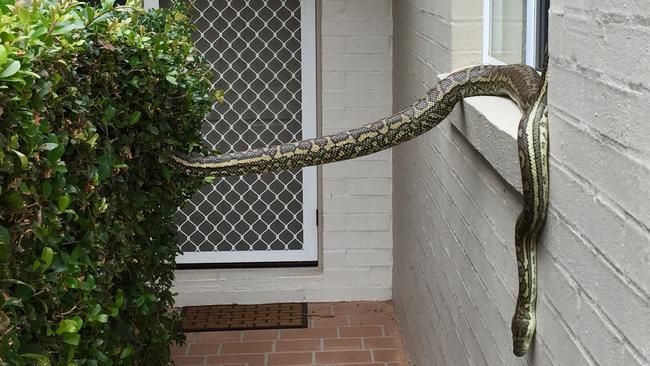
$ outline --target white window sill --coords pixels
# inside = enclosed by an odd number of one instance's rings
[[[468,141],[478,152],[482,154],[492,167],[516,190],[521,194],[521,178],[517,145],[517,128],[522,115],[517,105],[508,98],[485,96],[465,98],[461,111],[461,118],[450,119],[452,124]],[[439,79],[445,78],[446,74],[438,75]]]

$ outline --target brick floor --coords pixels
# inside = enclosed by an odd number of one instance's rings
[[[187,345],[173,347],[174,359],[178,365],[236,366],[289,366],[293,365],[346,366],[405,366],[410,365],[404,352],[400,332],[394,317],[393,305],[389,302],[342,302],[338,303],[317,303],[309,304],[309,329],[299,329],[234,331],[187,333]]]

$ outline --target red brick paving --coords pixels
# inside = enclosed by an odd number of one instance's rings
[[[409,366],[407,358],[403,350],[401,337],[394,315],[392,304],[388,302],[343,302],[339,303],[319,303],[309,304],[309,328],[305,329],[257,330],[187,333],[187,345],[174,347],[172,351],[174,359],[179,366],[290,366],[294,365],[305,366],[311,365],[328,366]]]

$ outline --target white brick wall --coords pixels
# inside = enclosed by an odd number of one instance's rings
[[[523,360],[512,356],[510,326],[517,288],[513,241],[514,223],[521,206],[521,196],[488,163],[456,128],[444,123],[440,128],[394,150],[394,300],[409,354],[417,365],[649,365],[650,361],[650,151],[648,143],[650,136],[650,68],[650,5],[646,0],[626,1],[587,1],[551,0],[550,43],[551,58],[549,95],[551,139],[551,206],[539,258],[538,330],[532,351]],[[402,107],[430,86],[436,74],[480,61],[480,0],[461,1],[449,0],[422,1],[407,0],[394,3],[395,43],[394,108]],[[456,111],[451,119],[472,115]],[[464,124],[480,122],[469,119]]]
[[[178,292],[177,305],[224,303],[257,303],[285,301],[385,300],[391,298],[392,250],[392,180],[391,153],[387,151],[360,159],[325,166],[322,170],[322,208],[323,214],[321,268],[177,270],[174,290]],[[392,6],[390,0],[323,0],[321,25],[322,43],[322,133],[326,134],[353,127],[376,119],[390,113],[392,109]]]

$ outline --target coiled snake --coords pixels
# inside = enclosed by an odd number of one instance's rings
[[[505,96],[513,100],[523,113],[518,130],[518,151],[521,169],[524,201],[523,209],[516,222],[515,242],[519,282],[518,298],[512,324],[514,354],[521,357],[527,352],[535,330],[537,287],[536,245],[546,216],[548,197],[548,185],[547,79],[545,70],[541,78],[533,68],[522,65],[501,66],[475,66],[450,74],[414,104],[390,116],[354,129],[335,134],[281,145],[206,157],[190,157],[178,154],[172,155],[170,161],[175,167],[189,174],[209,175],[221,177],[263,173],[294,169],[350,159],[374,153],[397,145],[433,129],[447,116],[462,98],[482,95]]]

